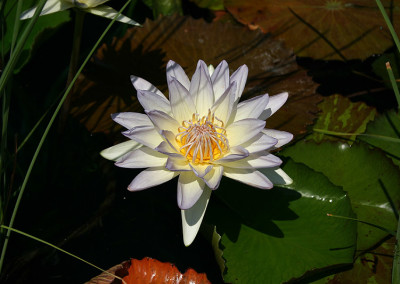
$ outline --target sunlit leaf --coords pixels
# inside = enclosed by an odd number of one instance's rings
[[[393,231],[397,229],[397,223],[396,216],[393,209],[397,209],[400,202],[400,174],[398,168],[386,157],[382,151],[374,150],[370,149],[367,145],[354,143],[351,147],[346,143],[331,143],[327,142],[320,144],[301,141],[290,147],[286,148],[282,155],[291,157],[294,161],[303,163],[315,170],[321,172],[335,184],[342,187],[349,195],[354,211],[357,215],[358,219],[379,225]],[[375,245],[385,237],[387,233],[381,230],[362,223],[358,223],[358,231],[357,250],[364,250],[368,249]]]
[[[123,38],[114,40],[110,45],[102,45],[74,90],[72,114],[82,122],[91,132],[114,132],[116,125],[110,118],[110,114],[123,111],[142,111],[142,107],[138,104],[135,91],[130,81],[130,75],[135,75],[143,78],[157,86],[160,90],[167,94],[165,71],[166,62],[171,59],[180,64],[190,76],[193,74],[198,60],[202,59],[208,64],[216,65],[225,58],[232,72],[242,65],[247,64],[249,68],[249,78],[243,96],[245,98],[267,93],[274,95],[284,91],[289,91],[289,100],[268,122],[267,127],[281,129],[295,134],[304,133],[307,125],[311,125],[318,109],[316,105],[322,98],[314,92],[317,86],[296,63],[293,53],[280,42],[272,39],[258,31],[249,31],[248,29],[227,23],[211,23],[186,17],[172,16],[174,17],[163,17],[156,21],[147,21],[142,28],[130,28]]]
[[[323,102],[318,105],[321,111],[317,121],[313,127],[315,129],[327,130],[330,131],[348,133],[363,133],[365,130],[368,122],[374,118],[376,111],[374,108],[368,106],[362,102],[357,102],[353,103],[345,97],[338,95],[331,95],[333,96],[326,97]],[[320,143],[323,140],[336,140],[341,139],[336,137],[326,135],[315,132],[308,138]],[[351,136],[344,136],[344,139],[353,141],[357,138],[356,134]]]
[[[306,166],[289,161],[283,168],[295,182],[291,186],[277,187],[271,190],[262,190],[224,180],[221,186],[216,192],[218,203],[214,203],[216,198],[211,203],[208,213],[212,221],[216,223],[218,233],[222,235],[221,246],[226,264],[224,280],[229,283],[281,283],[298,278],[306,273],[333,266],[338,266],[352,263],[356,242],[356,224],[352,221],[327,217],[327,213],[333,213],[348,216],[354,216],[346,193],[339,187],[335,186],[323,175],[315,172]]]
[[[371,134],[378,135],[400,139],[400,118],[398,113],[392,110],[384,113],[380,115],[373,121],[369,123],[367,129],[366,134]],[[392,158],[393,162],[399,166],[400,166],[400,143],[396,143],[385,139],[381,139],[378,137],[364,136],[360,136],[359,139],[368,143],[369,144],[379,148],[386,152],[390,158]]]
[[[225,7],[241,22],[254,28],[260,27],[265,32],[272,33],[279,38],[284,40],[288,46],[293,47],[297,55],[323,59],[364,59],[375,53],[381,53],[393,45],[391,35],[379,10],[375,1],[363,0],[347,0],[337,1],[315,0],[287,0],[279,1],[267,0],[263,1],[255,0],[246,1],[238,0],[224,0]],[[398,1],[386,0],[382,2],[385,7],[390,7],[392,2],[393,7],[392,12],[387,8],[388,15],[392,15],[396,31],[400,31],[400,9]]]

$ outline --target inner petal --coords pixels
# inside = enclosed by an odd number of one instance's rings
[[[178,129],[178,133],[175,137],[177,143],[179,147],[179,151],[190,161],[194,164],[210,163],[222,157],[225,153],[229,151],[229,144],[223,122],[219,119],[209,110],[208,115],[200,118],[198,114],[193,114],[192,119],[183,121],[182,125]]]

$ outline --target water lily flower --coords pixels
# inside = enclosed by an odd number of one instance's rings
[[[223,61],[214,69],[200,60],[191,81],[181,66],[171,60],[167,65],[167,79],[169,91],[169,100],[154,86],[142,78],[131,76],[131,81],[136,89],[139,102],[143,106],[145,113],[126,112],[113,114],[112,119],[126,128],[123,134],[131,140],[116,145],[102,151],[101,156],[116,161],[117,166],[127,168],[148,168],[136,176],[127,188],[131,191],[138,191],[159,185],[178,176],[177,199],[181,212],[184,244],[188,246],[192,243],[199,229],[212,191],[218,188],[223,175],[248,185],[263,189],[270,189],[274,184],[290,184],[293,180],[279,167],[283,161],[269,152],[289,142],[294,136],[287,132],[265,128],[265,120],[277,111],[287,100],[288,93],[282,93],[271,97],[267,94],[255,97],[239,103],[248,75],[247,65],[240,66],[230,77],[227,61]]]
[[[110,0],[47,0],[43,9],[40,15],[44,15],[53,13],[61,11],[72,8],[77,8],[86,12],[111,19],[114,19],[118,14],[118,12],[112,8],[106,5],[102,5]],[[34,7],[23,12],[20,17],[21,20],[27,19],[32,17],[38,7]],[[123,15],[119,15],[116,20],[125,23],[133,25],[139,25],[138,23],[128,17]]]

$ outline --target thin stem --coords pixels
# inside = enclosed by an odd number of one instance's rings
[[[65,92],[47,126],[37,147],[33,157],[29,166],[18,195],[17,199],[8,227],[12,228],[14,223],[19,206],[28,181],[31,173],[34,166],[39,153],[48,134],[52,125],[66,98],[73,86],[73,85],[91,57],[115,21],[116,19],[127,6],[131,0],[128,0],[104,31],[96,43],[75,75],[73,79]],[[8,230],[4,243],[0,259],[0,274],[4,263],[5,254],[7,249],[9,238],[10,238],[11,230]]]
[[[385,9],[380,0],[376,0],[377,5],[388,27],[394,41],[396,45],[399,52],[400,52],[400,43],[399,39],[391,22],[385,10]]]
[[[400,111],[400,93],[395,79],[393,71],[391,67],[390,62],[386,62],[386,67],[391,83],[392,87],[394,91],[395,95],[398,104],[398,108]]]
[[[330,135],[343,136],[355,136],[353,135],[359,136],[363,136],[380,139],[383,140],[395,143],[400,143],[400,139],[398,138],[391,137],[387,136],[373,134],[355,133],[351,133],[339,132],[321,129],[318,129],[314,128],[313,131],[318,133]]]

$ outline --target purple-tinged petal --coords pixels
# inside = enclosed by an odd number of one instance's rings
[[[157,131],[154,127],[155,126],[141,126],[143,127],[138,127],[122,132],[122,134],[129,138],[138,142],[153,149],[157,147],[163,140],[159,133]]]
[[[215,116],[216,117],[222,121],[225,125],[224,126],[226,127],[229,118],[232,112],[233,107],[235,103],[235,100],[236,82],[233,82],[225,91],[214,104],[211,109]]]
[[[192,118],[192,115],[196,113],[196,108],[193,100],[188,91],[176,78],[172,77],[168,82],[169,88],[169,96],[172,112],[175,119],[180,123],[184,121]]]
[[[293,183],[293,181],[281,168],[277,167],[272,167],[274,168],[268,168],[260,169],[260,171],[270,179],[273,184],[282,185],[288,185]]]
[[[241,65],[230,77],[230,83],[235,82],[233,81],[237,82],[237,87],[235,95],[235,99],[237,102],[240,98],[244,89],[248,74],[248,67],[245,65]]]
[[[230,85],[229,78],[229,68],[227,63],[224,59],[215,69],[211,76],[211,81],[212,83],[215,100],[216,101],[218,100],[229,86]]]
[[[265,120],[275,113],[287,100],[288,98],[288,93],[286,92],[285,92],[272,96],[270,96],[268,105],[266,107],[264,111],[260,114],[259,119],[264,120]]]
[[[234,121],[236,121],[248,118],[258,118],[264,110],[266,107],[269,101],[269,96],[270,95],[266,94],[264,95],[258,96],[245,101],[241,102],[237,105],[237,110],[236,115]]]
[[[197,66],[196,70],[191,80],[189,92],[192,97],[194,102],[196,106],[196,110],[200,117],[207,115],[209,110],[212,106],[214,102],[214,97],[213,90],[209,73],[206,64],[201,60],[199,60]]]
[[[140,126],[150,126],[153,124],[150,120],[147,115],[141,113],[129,112],[123,112],[121,113],[115,113],[111,115],[111,117],[114,121],[128,129],[132,129],[132,128]]]
[[[155,93],[160,96],[165,98],[164,94],[156,87],[149,82],[139,77],[132,75],[130,77],[132,83],[134,87],[137,91],[140,90],[151,91],[149,92]]]
[[[150,91],[138,90],[137,92],[137,96],[140,103],[144,109],[145,110],[149,111],[153,110],[157,110],[162,111],[166,113],[171,113],[171,108],[170,103],[164,96],[162,97]]]
[[[228,126],[226,129],[227,136],[229,143],[230,147],[238,146],[248,141],[253,138],[260,133],[265,126],[265,121],[260,120],[256,119],[244,119],[242,120],[236,121]]]
[[[164,141],[162,141],[155,149],[156,151],[169,156],[171,157],[178,158],[184,158],[181,154],[176,151],[168,142]]]
[[[169,171],[163,167],[155,167],[153,168],[149,168],[139,173],[133,180],[128,187],[128,190],[133,191],[138,191],[153,187],[166,182],[172,179],[178,175],[178,172]]]
[[[205,187],[202,194],[196,204],[190,208],[185,210],[181,210],[182,224],[183,235],[183,239],[185,246],[189,246],[194,240],[198,232],[206,210],[210,197],[211,193],[211,189]]]
[[[272,137],[278,140],[278,141],[275,146],[274,144],[274,149],[278,148],[290,142],[293,138],[293,134],[292,134],[288,132],[271,129],[263,129],[262,132],[270,137]]]
[[[238,160],[243,159],[249,156],[249,152],[244,148],[241,146],[234,146],[236,147],[231,147],[228,153],[225,154],[225,156],[215,161],[214,160],[214,164],[222,164]]]
[[[191,208],[199,199],[203,192],[205,185],[204,181],[196,176],[191,172],[182,172],[179,176],[177,191],[177,199],[179,208],[183,209],[183,210]]]
[[[189,164],[188,160],[181,156],[182,157],[177,157],[169,156],[167,162],[165,166],[166,168],[172,171],[192,171],[192,169],[189,165]]]
[[[225,163],[222,165],[231,168],[251,169],[260,168],[269,168],[278,166],[282,164],[282,160],[279,158],[267,152],[257,152],[259,153],[251,154],[249,157],[239,160]]]
[[[278,142],[278,139],[272,137],[267,135],[262,132],[261,132],[251,139],[241,145],[244,148],[250,153],[254,153],[270,149],[275,146]]]
[[[224,176],[238,181],[248,185],[262,189],[271,189],[273,186],[272,182],[264,175],[261,172],[254,169],[240,169],[234,168],[224,167]]]
[[[177,79],[188,91],[190,87],[190,81],[188,77],[182,67],[174,61],[170,60],[167,65],[166,67],[167,81],[171,80],[172,78],[173,77]]]
[[[211,171],[208,172],[203,178],[203,179],[208,187],[213,190],[217,189],[218,188],[222,177],[223,171],[223,166],[215,165],[214,166]]]
[[[197,177],[202,178],[213,168],[213,165],[205,164],[196,164],[190,163],[190,167],[191,167],[194,173]]]
[[[115,165],[119,167],[128,168],[140,168],[157,167],[164,166],[167,161],[167,156],[154,150],[147,147],[142,147],[138,149],[130,152],[118,159]]]
[[[173,133],[177,133],[180,126],[178,122],[175,119],[164,112],[155,110],[151,111],[146,111],[147,114],[150,119],[153,123],[156,128],[160,131],[165,130],[171,131]]]

